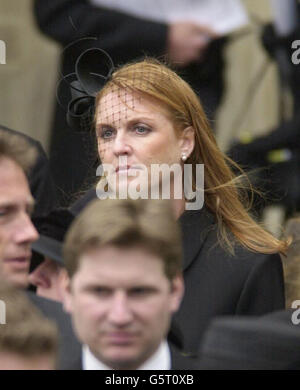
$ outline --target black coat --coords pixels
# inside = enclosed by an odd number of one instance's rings
[[[179,219],[182,232],[184,256],[183,261],[183,272],[185,283],[185,294],[180,308],[174,319],[181,329],[184,339],[184,351],[191,353],[196,353],[200,345],[202,336],[212,318],[219,315],[259,315],[284,308],[284,290],[282,266],[279,254],[267,255],[253,253],[237,245],[235,256],[231,255],[219,245],[217,235],[217,227],[213,215],[204,208],[202,210],[190,211],[185,211]],[[86,206],[89,201],[96,198],[95,190],[91,190],[71,207],[71,211],[76,215]]]
[[[187,356],[185,356],[177,349],[173,346],[169,344],[171,355],[171,370],[195,370],[199,369],[199,362],[195,358]],[[83,369],[82,365],[82,361],[81,357],[77,359],[68,367],[65,369],[72,370],[81,370]]]
[[[73,331],[71,320],[70,316],[64,311],[62,305],[57,302],[43,298],[31,292],[27,292],[27,295],[31,302],[40,310],[43,315],[53,321],[57,325],[59,341],[58,339],[58,361],[57,368],[61,370],[66,368],[73,360],[75,356],[80,356],[81,350],[81,346],[76,337]]]

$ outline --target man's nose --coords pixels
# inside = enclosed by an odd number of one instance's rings
[[[121,292],[116,292],[112,300],[109,310],[109,315],[108,313],[109,321],[114,325],[121,326],[125,326],[129,324],[132,320],[133,317],[132,312],[130,307],[130,303],[126,294],[127,293]]]
[[[132,150],[130,141],[128,135],[122,131],[118,131],[118,132],[114,140],[113,147],[113,151],[116,156],[125,155],[130,155],[130,154]]]
[[[18,244],[30,244],[38,239],[39,235],[32,222],[29,215],[27,213],[23,213],[23,215],[19,217],[17,229],[16,230],[15,239]]]

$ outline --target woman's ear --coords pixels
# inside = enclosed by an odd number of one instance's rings
[[[194,148],[195,142],[195,132],[193,127],[191,126],[189,126],[184,129],[180,137],[180,142],[181,154],[186,156],[188,158],[192,152]]]

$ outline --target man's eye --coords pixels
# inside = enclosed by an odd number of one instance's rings
[[[101,296],[108,296],[110,292],[110,290],[106,288],[104,288],[98,287],[100,288],[96,288],[93,290],[96,295]]]
[[[152,289],[146,288],[135,288],[130,291],[130,294],[133,296],[142,296],[149,295],[152,291]]]
[[[14,210],[9,208],[3,208],[5,209],[0,209],[0,219],[2,223],[6,223],[14,218],[15,214]]]
[[[12,216],[15,211],[13,208],[10,207],[7,207],[0,209],[0,217],[9,217],[11,214]]]
[[[136,125],[134,128],[135,132],[140,135],[144,135],[149,133],[151,131],[150,128],[147,127],[142,125]]]

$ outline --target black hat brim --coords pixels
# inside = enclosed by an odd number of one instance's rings
[[[59,264],[59,265],[64,266],[64,263],[62,255],[62,244],[58,241],[49,237],[42,235],[40,235],[39,239],[32,244],[32,250],[40,254],[53,260]]]

